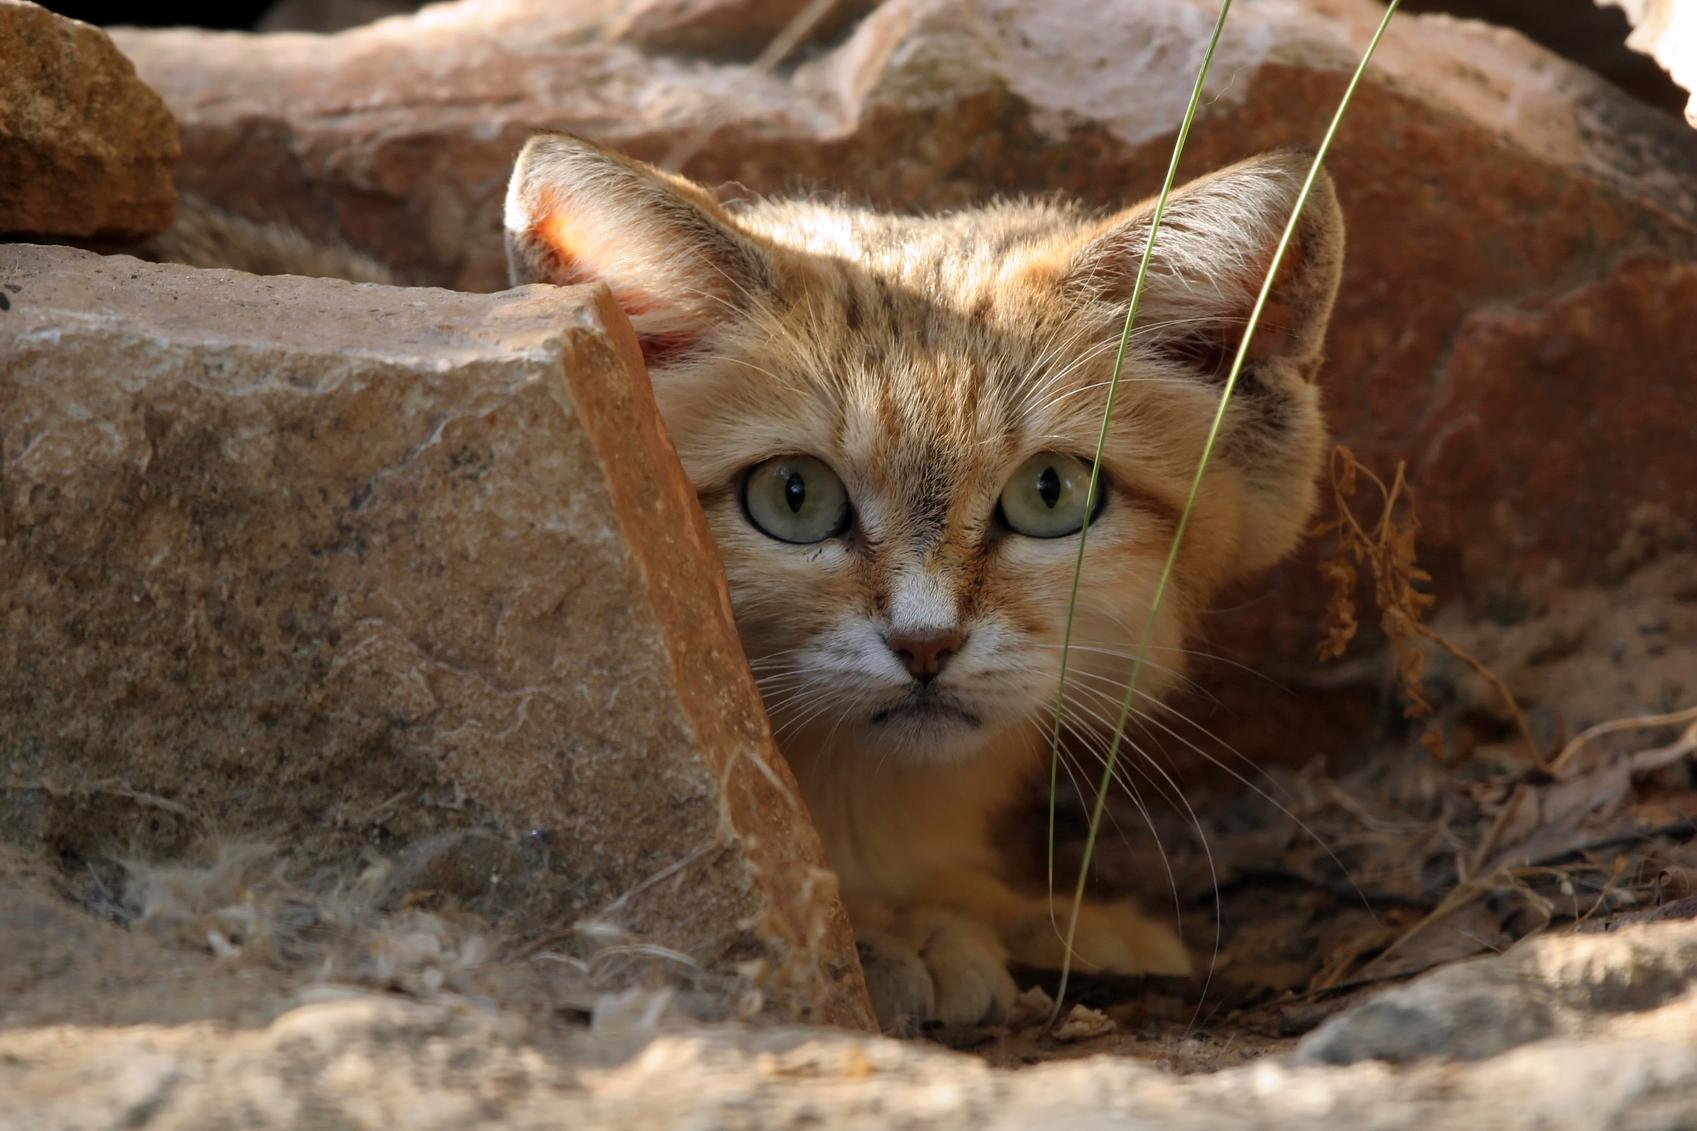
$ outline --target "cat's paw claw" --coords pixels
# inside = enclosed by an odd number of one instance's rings
[[[857,947],[870,998],[881,1028],[888,1032],[906,1031],[931,1018],[935,1012],[935,987],[932,977],[919,953],[889,934],[879,931],[862,931],[857,936]]]
[[[881,1026],[887,1031],[904,1031],[926,1021],[952,1027],[994,1023],[1004,1018],[1018,991],[1006,968],[1006,956],[991,929],[945,910],[921,910],[903,917],[896,931],[862,931],[857,939],[870,995]]]
[[[964,921],[940,923],[930,935],[920,953],[937,989],[933,1018],[946,1027],[1001,1022],[1019,991],[1007,970],[1005,953],[990,931]]]

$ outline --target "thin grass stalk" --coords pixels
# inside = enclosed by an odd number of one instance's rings
[[[1105,408],[1092,462],[1071,587],[1060,659],[1054,723],[1052,732],[1047,865],[1047,891],[1053,894],[1057,786],[1065,695],[1075,615],[1090,523],[1098,494],[1102,462],[1113,410],[1139,307],[1155,240],[1163,220],[1182,156],[1232,1],[1222,0],[1175,142],[1162,186],[1156,201],[1151,224],[1139,264],[1106,396]]]
[[[1061,978],[1055,999],[1055,1016],[1059,1015],[1070,977],[1074,942],[1088,874],[1105,809],[1106,799],[1136,692],[1138,677],[1147,658],[1153,627],[1175,566],[1178,552],[1251,341],[1274,282],[1322,164],[1373,55],[1400,4],[1400,0],[1389,0],[1384,14],[1358,64],[1319,145],[1265,275],[1230,368],[1205,444],[1143,627],[1091,815],[1063,951]]]

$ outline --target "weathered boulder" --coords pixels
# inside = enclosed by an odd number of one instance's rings
[[[255,30],[266,33],[288,31],[327,33],[343,30],[392,16],[416,11],[421,5],[413,0],[278,0],[268,8],[260,19]]]
[[[347,990],[302,1002],[265,1023],[20,1026],[0,1027],[0,1092],[23,1125],[55,1131],[94,1126],[143,1128],[385,1126],[434,1129],[592,1127],[609,1131],[731,1127],[1024,1131],[1054,1127],[1201,1130],[1234,1127],[1309,1131],[1319,1123],[1369,1131],[1420,1131],[1435,1127],[1579,1131],[1688,1129],[1697,1079],[1697,999],[1691,991],[1692,925],[1683,923],[1626,932],[1618,940],[1556,937],[1465,968],[1477,987],[1475,1020],[1489,1033],[1516,1033],[1492,1047],[1430,1042],[1405,1065],[1382,1062],[1398,1014],[1368,1004],[1316,1035],[1303,1050],[1210,1074],[1182,1075],[1127,1056],[1077,1056],[1010,1071],[930,1044],[816,1029],[718,1026],[597,1032],[528,1020],[511,1010]],[[1521,1021],[1551,999],[1562,999],[1561,1024],[1527,1026]],[[1415,1005],[1407,1020],[1429,1038],[1438,1020]],[[1421,979],[1402,993],[1435,983],[1458,970]]]
[[[707,119],[720,123],[683,169],[698,178],[760,192],[818,188],[898,208],[947,208],[1005,193],[1062,191],[1105,206],[1154,190],[1216,7],[1211,0],[1169,0],[1104,7],[1081,21],[1066,7],[1019,0],[887,0],[837,45],[777,74],[646,47],[640,25],[610,37],[604,13],[527,0],[465,0],[326,39],[124,31],[118,39],[183,122],[186,184],[249,214],[284,216],[317,234],[345,240],[424,278],[476,290],[502,285],[499,201],[511,157],[532,130],[564,127],[658,160]],[[1478,610],[1525,606],[1527,578],[1598,581],[1637,508],[1697,514],[1697,476],[1683,421],[1697,339],[1688,315],[1697,281],[1697,135],[1513,33],[1441,17],[1398,17],[1328,162],[1349,221],[1351,247],[1322,380],[1336,433],[1383,473],[1406,458],[1424,523],[1422,554],[1440,598]],[[1265,148],[1316,142],[1382,9],[1370,0],[1278,1],[1234,9],[1185,166],[1192,174]],[[1287,688],[1337,680],[1311,667],[1324,598],[1310,558],[1284,569],[1245,615],[1211,620],[1209,650],[1272,667]],[[1373,690],[1292,696],[1228,675],[1219,682],[1247,695],[1208,721],[1224,732],[1234,716],[1282,741],[1226,732],[1245,752],[1308,755],[1354,747],[1377,708]],[[1557,437],[1561,458],[1533,449]]]
[[[1370,1060],[1412,1062],[1430,1058],[1484,1060],[1538,1041],[1579,1040],[1616,1030],[1623,1036],[1655,1029],[1664,1016],[1697,1016],[1697,926],[1685,921],[1656,929],[1624,928],[1615,933],[1532,939],[1501,956],[1457,963],[1380,994],[1324,1024],[1302,1042],[1297,1059],[1309,1063],[1346,1064]]]
[[[210,833],[270,838],[307,863],[351,862],[369,848],[397,862],[396,901],[425,897],[475,911],[510,937],[529,940],[592,919],[622,938],[664,944],[719,972],[751,963],[782,1003],[852,1025],[868,1018],[853,948],[810,825],[772,741],[734,631],[714,548],[655,411],[628,324],[600,291],[532,288],[485,296],[163,267],[55,248],[0,244],[0,518],[0,837],[71,860],[178,853]]]
[[[1629,46],[1654,58],[1676,83],[1695,94],[1685,111],[1688,122],[1697,127],[1697,4],[1689,0],[1598,0],[1599,3],[1617,7],[1624,11],[1635,29],[1627,41]]]
[[[828,40],[841,34],[874,7],[878,0],[835,0],[822,12],[813,11],[816,0],[639,0],[619,6],[616,15],[603,25],[608,34],[649,50],[732,59],[755,59],[780,35],[800,33],[799,46]]]
[[[79,237],[135,237],[159,232],[170,226],[175,206],[172,167],[180,152],[175,124],[161,97],[137,78],[133,67],[101,29],[54,14],[27,0],[0,0],[0,167],[0,232]]]

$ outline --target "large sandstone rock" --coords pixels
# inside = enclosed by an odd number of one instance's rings
[[[179,152],[176,127],[161,97],[136,78],[133,65],[116,50],[103,30],[59,16],[27,0],[0,0],[0,161],[0,233],[30,233],[74,237],[136,237],[162,231],[170,225],[176,203],[171,171]]]
[[[61,249],[0,244],[0,501],[0,836],[67,861],[182,852],[208,833],[271,838],[307,864],[353,863],[369,848],[397,863],[394,897],[470,908],[511,938],[535,938],[593,919],[618,940],[668,945],[712,970],[750,969],[783,1004],[852,1025],[868,1019],[854,953],[813,833],[772,742],[732,625],[712,543],[654,409],[628,325],[600,291],[535,288],[484,296],[162,267]]]
[[[502,285],[499,201],[510,158],[536,128],[574,129],[656,160],[714,114],[721,125],[684,168],[698,178],[760,192],[818,188],[900,208],[946,208],[1004,193],[1059,190],[1105,206],[1155,190],[1216,5],[1210,0],[1166,0],[1099,7],[1081,21],[1067,7],[1020,0],[888,0],[839,44],[786,73],[762,76],[720,58],[692,58],[645,47],[640,27],[610,38],[605,12],[526,0],[466,0],[327,39],[126,31],[118,39],[183,122],[186,184],[252,214],[279,215],[397,262],[420,278],[477,290]],[[1407,458],[1425,526],[1421,551],[1440,597],[1479,610],[1526,607],[1525,579],[1601,580],[1635,510],[1697,514],[1697,470],[1684,419],[1697,343],[1689,316],[1697,279],[1697,134],[1512,33],[1441,17],[1398,17],[1329,160],[1350,226],[1350,253],[1322,380],[1337,434],[1381,472]],[[1186,165],[1192,173],[1269,147],[1315,143],[1381,10],[1372,0],[1271,1],[1234,9]],[[1211,620],[1209,649],[1272,667],[1285,687],[1336,680],[1311,667],[1324,598],[1309,560],[1277,575],[1247,614]],[[1228,703],[1208,724],[1224,732],[1235,717],[1282,740],[1226,733],[1249,752],[1303,756],[1355,746],[1378,708],[1372,689],[1294,696],[1227,675],[1221,682],[1255,699]]]

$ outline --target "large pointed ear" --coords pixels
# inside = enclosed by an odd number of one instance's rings
[[[1138,316],[1139,338],[1150,349],[1209,377],[1221,376],[1235,355],[1245,325],[1311,161],[1309,154],[1294,151],[1266,155],[1225,169],[1187,185],[1171,197],[1154,248]],[[1285,362],[1311,380],[1340,277],[1344,241],[1342,217],[1330,179],[1321,172],[1311,192],[1250,346],[1245,365]],[[1076,247],[1063,273],[1068,290],[1090,304],[1105,304],[1123,318],[1148,237],[1153,202],[1113,216],[1087,233]]]
[[[1251,342],[1217,461],[1236,481],[1235,553],[1229,558],[1233,572],[1249,574],[1271,565],[1297,542],[1313,510],[1326,437],[1314,380],[1341,271],[1345,227],[1329,177],[1316,178]],[[1146,366],[1154,362],[1169,378],[1223,381],[1311,162],[1309,155],[1291,152],[1255,158],[1192,183],[1171,198],[1152,253],[1135,332],[1135,350]],[[1074,238],[1061,272],[1063,284],[1106,335],[1117,337],[1147,240],[1153,204],[1128,210]]]
[[[711,193],[693,183],[567,134],[547,134],[532,138],[518,155],[504,207],[510,278],[513,285],[542,282],[564,285],[603,282],[632,321],[650,367],[661,365],[701,348],[715,326],[722,324],[771,287],[771,263],[759,245],[736,227]]]

